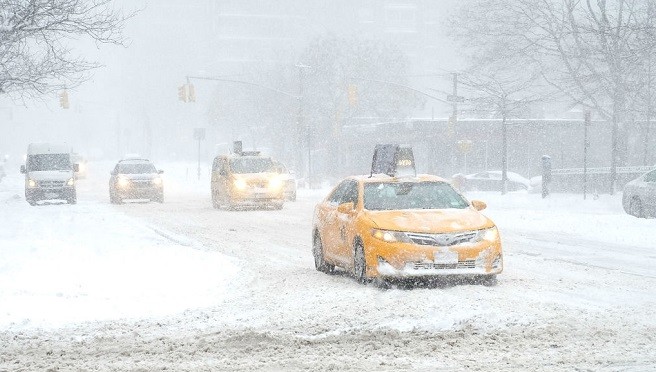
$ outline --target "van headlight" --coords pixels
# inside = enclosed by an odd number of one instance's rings
[[[282,188],[283,186],[283,180],[279,177],[274,177],[270,179],[268,185],[270,189],[278,190]]]
[[[29,179],[28,182],[28,187],[33,188],[37,186],[37,185],[36,181],[35,181],[31,179]]]
[[[74,178],[70,178],[67,182],[66,184],[69,186],[73,186],[74,184]]]
[[[390,243],[395,242],[401,242],[410,243],[411,241],[407,235],[403,232],[377,229],[371,229],[371,233],[374,238]]]
[[[247,187],[248,186],[245,180],[240,178],[236,178],[233,183],[234,187],[238,190],[245,190]]]

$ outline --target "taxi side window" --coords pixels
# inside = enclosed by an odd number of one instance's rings
[[[340,204],[345,203],[351,202],[355,205],[357,205],[358,197],[358,189],[357,187],[358,185],[356,181],[350,180],[345,188],[341,198]]]
[[[352,181],[350,180],[345,180],[337,186],[333,192],[328,198],[328,202],[332,205],[338,205],[345,202],[343,200],[344,198],[344,194]]]

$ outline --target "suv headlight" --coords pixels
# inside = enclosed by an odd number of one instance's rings
[[[474,241],[478,242],[483,240],[492,242],[498,240],[499,236],[497,227],[495,225],[494,227],[485,229],[478,230],[478,233]]]
[[[411,241],[409,237],[403,232],[386,230],[376,229],[372,229],[371,232],[372,236],[377,239],[390,243],[395,242],[401,242],[410,243]]]
[[[28,187],[33,188],[37,186],[37,185],[36,181],[35,181],[31,179],[29,179],[28,182]]]
[[[69,186],[73,186],[75,181],[74,182],[74,178],[70,178],[67,182],[66,184]]]
[[[161,177],[157,177],[153,179],[152,178],[152,183],[155,185],[159,186],[162,185],[162,181]]]
[[[118,178],[117,184],[118,182],[118,186],[122,187],[126,187],[129,185],[130,181],[126,177],[120,176]]]

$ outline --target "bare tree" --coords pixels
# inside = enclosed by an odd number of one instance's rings
[[[126,16],[112,7],[111,0],[0,0],[0,93],[15,93],[22,96],[34,96],[65,87],[75,86],[88,78],[90,70],[99,67],[99,63],[91,62],[73,53],[72,44],[85,40],[91,40],[97,43],[107,43],[120,44],[124,42],[122,31]]]
[[[466,73],[460,75],[460,83],[468,88],[468,102],[476,107],[488,110],[495,116],[501,118],[502,156],[502,174],[501,193],[506,195],[508,179],[508,151],[507,120],[511,118],[521,116],[522,112],[531,104],[544,98],[543,95],[533,92],[536,77],[532,75],[519,74],[515,71],[506,69],[497,64],[488,66],[476,66]]]
[[[475,0],[465,4],[460,14],[455,18],[459,27],[456,36],[473,50],[479,48],[479,58],[497,60],[506,57],[514,61],[518,71],[536,68],[547,83],[573,102],[594,109],[599,115],[612,123],[611,170],[611,193],[613,193],[617,166],[625,161],[625,146],[619,133],[632,102],[638,95],[640,84],[638,80],[643,71],[645,51],[653,47],[653,12],[649,12],[650,0],[619,0],[615,1],[597,0]],[[501,49],[503,53],[499,55],[493,53]]]

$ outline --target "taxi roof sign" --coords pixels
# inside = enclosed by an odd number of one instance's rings
[[[386,174],[392,177],[405,176],[416,176],[416,171],[412,147],[395,144],[378,144],[375,148],[372,162],[371,175],[376,174]]]

